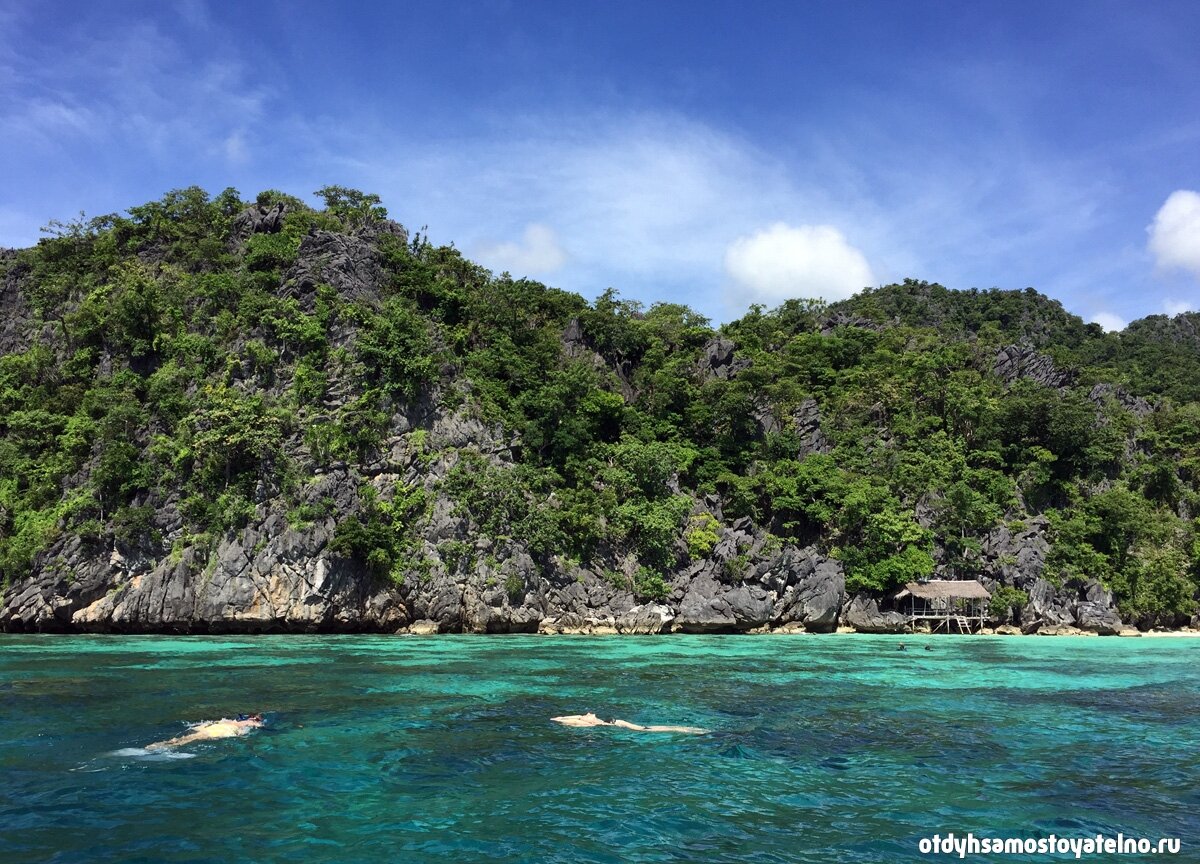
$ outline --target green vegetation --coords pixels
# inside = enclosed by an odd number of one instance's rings
[[[1047,579],[1100,579],[1128,614],[1161,620],[1193,611],[1200,572],[1200,350],[1196,315],[1136,322],[1122,335],[1103,333],[1034,291],[958,291],[914,281],[869,291],[834,306],[796,299],[770,311],[757,306],[718,330],[680,304],[641,305],[609,291],[593,301],[528,280],[496,275],[389,222],[378,196],[326,186],[319,211],[284,193],[264,191],[255,204],[283,213],[274,230],[253,232],[238,193],[184,189],[119,215],[56,225],[35,248],[0,254],[0,278],[19,289],[1,296],[21,335],[0,355],[0,583],[22,578],[38,553],[63,535],[173,554],[155,528],[157,511],[176,506],[189,536],[208,539],[248,524],[269,500],[282,499],[294,525],[334,519],[333,549],[395,582],[429,573],[420,535],[436,495],[447,496],[475,534],[521,540],[536,558],[560,556],[612,573],[634,558],[632,587],[643,598],[664,598],[673,571],[720,551],[723,524],[746,516],[770,532],[772,542],[818,543],[844,561],[850,590],[886,591],[936,571],[976,574],[990,530],[1044,513],[1052,539]],[[363,482],[355,512],[343,514],[331,500],[304,504],[303,479],[344,463],[352,468],[380,461],[405,409],[425,400],[473,417],[513,445],[505,459],[470,446],[435,451],[422,429],[403,432],[427,483],[386,488]],[[1003,380],[994,373],[998,350],[1015,344],[1048,357],[1063,381]],[[718,335],[736,346],[737,374],[711,368],[706,349]],[[819,407],[824,443],[816,447],[795,417],[811,402]],[[452,567],[474,566],[473,548],[444,540],[440,558]],[[351,251],[339,258],[321,250],[331,236]],[[735,572],[750,562],[741,548],[724,564]],[[1020,605],[1015,594],[1002,594],[996,612]],[[509,576],[508,593],[525,590]]]
[[[1024,591],[1007,586],[1002,586],[993,591],[989,604],[989,613],[992,617],[1006,621],[1010,619],[1019,621],[1022,609],[1028,602],[1028,594]]]

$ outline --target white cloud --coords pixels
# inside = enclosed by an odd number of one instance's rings
[[[518,277],[525,276],[547,276],[559,270],[567,260],[567,256],[559,243],[555,232],[548,226],[538,223],[531,223],[525,227],[521,242],[480,246],[475,253],[481,262],[497,271],[507,271]]]
[[[1180,269],[1189,271],[1200,279],[1200,194],[1190,190],[1177,190],[1169,196],[1156,215],[1153,222],[1147,229],[1150,236],[1149,249],[1154,255],[1158,266],[1163,269]]]
[[[842,233],[831,225],[803,225],[795,227],[779,222],[752,235],[739,237],[728,246],[724,259],[725,271],[735,283],[738,299],[775,305],[789,298],[822,298],[830,301],[843,299],[875,282],[872,271],[861,251],[849,244]]]
[[[1115,314],[1108,312],[1100,312],[1091,316],[1091,320],[1100,325],[1106,332],[1117,332],[1122,330],[1126,327],[1127,322]]]
[[[1195,304],[1191,301],[1168,298],[1163,303],[1163,312],[1171,317],[1191,310],[1195,308]]]

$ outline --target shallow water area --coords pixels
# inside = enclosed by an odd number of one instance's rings
[[[0,862],[128,862],[304,861],[701,862],[917,861],[919,838],[948,831],[1000,837],[1115,835],[1182,838],[1181,860],[1200,860],[1200,793],[1192,782],[1200,766],[1200,640],[940,637],[919,639],[863,636],[596,638],[570,637],[9,637],[0,640]],[[255,710],[267,713],[267,727],[242,738],[202,742],[168,752],[144,749],[186,731],[186,724]],[[549,717],[589,711],[636,722],[696,725],[714,730],[703,736],[560,727]]]

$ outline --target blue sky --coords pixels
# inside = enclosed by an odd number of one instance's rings
[[[237,187],[245,198],[272,187],[305,197],[324,184],[340,184],[380,193],[394,218],[488,265],[594,297],[610,285],[630,299],[685,302],[718,322],[738,316],[752,301],[772,305],[790,296],[839,296],[910,276],[961,288],[1038,288],[1084,317],[1113,327],[1142,315],[1200,308],[1200,6],[1194,2],[628,2],[230,3],[0,2],[0,245],[31,245],[49,219],[120,211],[180,186]]]

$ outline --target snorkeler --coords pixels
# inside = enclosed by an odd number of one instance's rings
[[[181,746],[197,741],[239,737],[265,725],[262,714],[255,714],[239,714],[234,719],[224,718],[214,721],[207,721],[193,725],[190,733],[175,738],[147,745],[147,749],[158,749]]]
[[[670,732],[690,734],[707,734],[710,730],[697,727],[661,725],[644,726],[619,719],[603,720],[594,713],[590,712],[583,715],[567,715],[551,718],[552,721],[568,726],[579,728],[585,728],[603,726],[610,726],[644,732]]]

